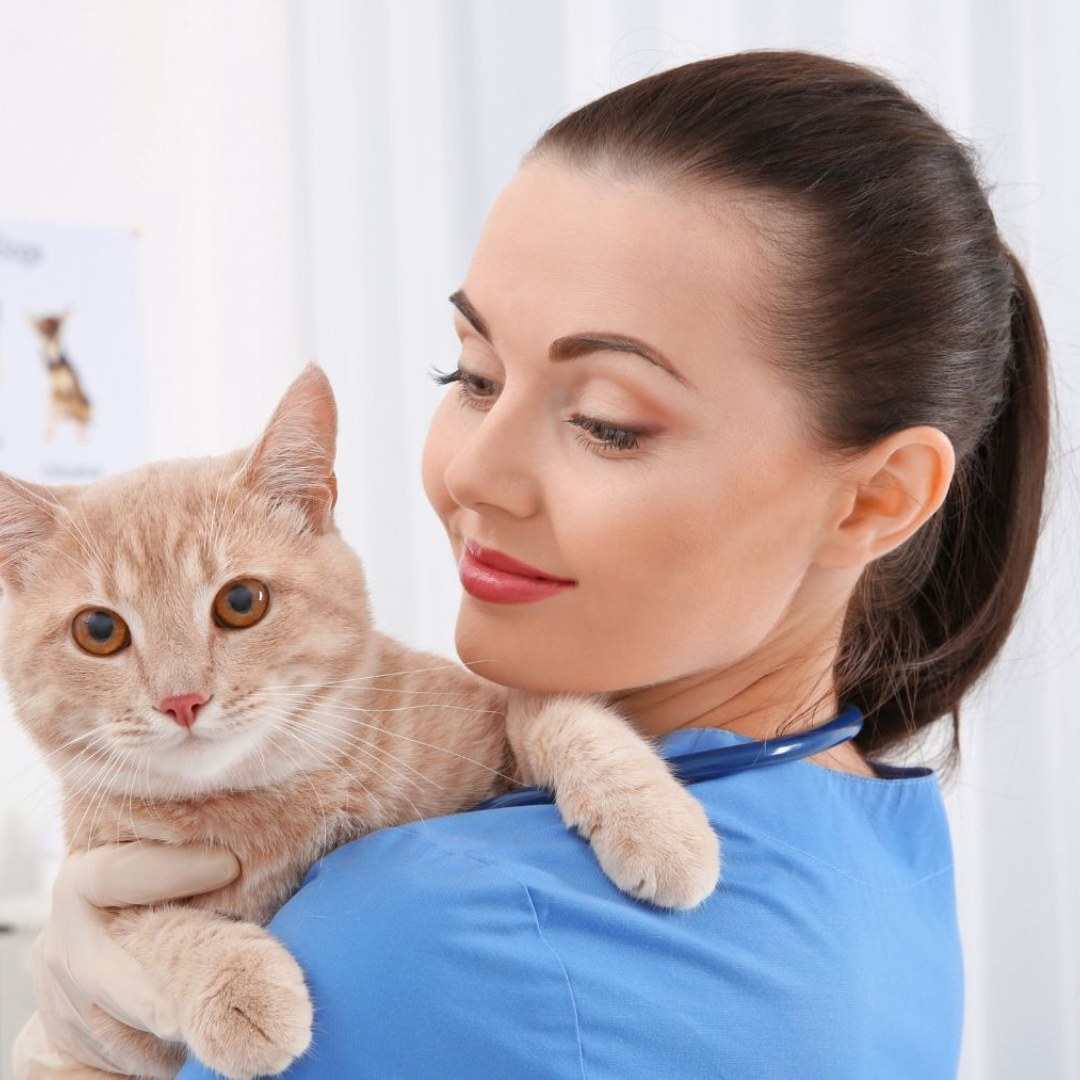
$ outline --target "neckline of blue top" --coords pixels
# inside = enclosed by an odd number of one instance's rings
[[[667,757],[667,762],[676,777],[685,783],[690,784],[799,760],[825,751],[853,738],[863,727],[864,714],[856,705],[847,705],[833,720],[814,728],[785,737],[762,740],[748,739],[731,744]],[[550,803],[554,802],[554,794],[547,789],[536,787],[523,787],[483,801],[471,809],[478,810]],[[875,762],[874,767],[881,778],[925,775],[929,770],[896,769]]]

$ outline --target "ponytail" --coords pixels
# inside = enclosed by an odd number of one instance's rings
[[[901,549],[869,565],[849,608],[836,669],[839,701],[857,700],[867,717],[856,743],[867,757],[883,754],[941,716],[951,715],[951,744],[942,766],[947,770],[959,762],[960,701],[994,659],[1010,633],[1028,581],[1041,528],[1049,438],[1050,401],[1047,340],[1029,279],[1014,253],[1004,250],[1012,275],[1009,328],[1011,338],[1000,410],[982,439],[959,465],[943,507],[912,540],[912,550]]]

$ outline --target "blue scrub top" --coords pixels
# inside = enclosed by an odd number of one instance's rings
[[[883,779],[857,777],[798,760],[692,785],[722,838],[723,884],[692,912],[664,912],[621,895],[601,873],[587,844],[565,828],[553,805],[538,805],[463,813],[375,832],[323,858],[269,926],[306,970],[316,1009],[314,1045],[283,1076],[293,1080],[512,1078],[819,1080],[947,1080],[957,1074],[962,1018],[963,975],[948,824],[936,777],[930,770],[878,767]],[[703,729],[674,732],[659,742],[665,757],[747,740],[729,731]],[[190,1061],[177,1080],[196,1080],[217,1075]]]

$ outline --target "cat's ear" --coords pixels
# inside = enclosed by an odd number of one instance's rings
[[[240,470],[241,482],[278,502],[291,503],[303,514],[306,524],[319,533],[329,528],[337,495],[337,482],[333,471],[336,445],[337,413],[335,401],[329,381],[320,367],[311,362],[286,391],[262,436],[245,458]]]
[[[64,511],[52,490],[45,486],[30,484],[0,472],[0,582],[17,589],[29,584],[29,565],[57,526],[59,517]]]

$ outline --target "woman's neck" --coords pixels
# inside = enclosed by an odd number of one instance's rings
[[[828,722],[839,713],[830,663],[823,665],[821,654],[754,673],[729,669],[691,674],[665,683],[611,693],[607,698],[644,737],[657,737],[676,730],[707,727],[723,728],[758,740],[793,734]],[[866,776],[876,775],[851,742],[807,759],[829,768]]]

